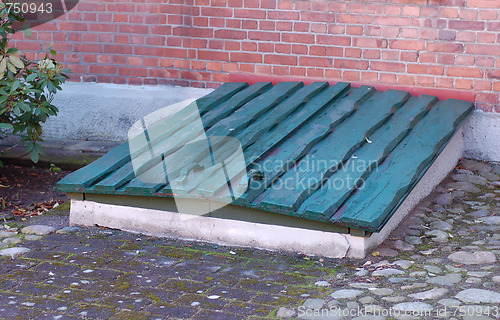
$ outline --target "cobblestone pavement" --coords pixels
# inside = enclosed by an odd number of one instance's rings
[[[497,260],[500,250],[500,167],[470,160],[465,160],[393,233],[389,239],[365,259],[330,259],[285,253],[219,246],[195,242],[156,238],[109,229],[65,227],[64,209],[26,221],[30,228],[7,221],[0,233],[1,242],[0,275],[0,317],[7,319],[260,319],[287,318],[314,319],[457,319],[476,320],[500,318],[500,266]]]

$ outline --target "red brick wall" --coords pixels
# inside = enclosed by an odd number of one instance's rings
[[[360,0],[338,1],[317,0],[313,1],[287,0],[81,0],[76,9],[56,21],[37,27],[31,38],[20,45],[30,55],[52,42],[61,55],[57,58],[73,69],[72,80],[107,82],[126,84],[172,84],[201,87],[213,87],[228,80],[231,73],[243,72],[257,74],[348,81],[371,84],[376,83],[391,86],[448,89],[474,93],[477,107],[482,110],[500,112],[499,98],[500,86],[500,0]]]

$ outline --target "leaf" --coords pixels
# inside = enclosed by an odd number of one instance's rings
[[[19,102],[18,100],[17,106],[18,104],[19,108],[26,112],[30,112],[31,110],[30,106],[25,103],[24,101],[20,100]]]
[[[56,50],[52,49],[51,48],[50,52],[52,56],[56,56],[57,54]]]
[[[11,55],[10,54],[9,59],[13,65],[20,69],[24,68],[24,64],[17,56]]]
[[[30,24],[24,24],[23,27],[23,32],[25,36],[29,38],[30,36],[31,38],[31,29],[29,25]]]
[[[29,82],[33,81],[38,75],[35,73],[33,73],[31,74],[26,77],[26,81]]]
[[[14,66],[10,60],[9,60],[7,64],[7,68],[10,69],[8,70],[15,74],[17,73],[16,67]]]
[[[39,154],[37,149],[35,148],[33,148],[30,152],[30,157],[33,162],[36,163],[39,161]]]
[[[14,127],[11,124],[7,123],[0,123],[0,129],[11,129]]]
[[[4,56],[0,62],[0,74],[3,74],[5,72],[6,68],[7,59]]]
[[[20,51],[18,50],[20,49],[14,48],[10,48],[7,50],[7,54],[15,54]]]

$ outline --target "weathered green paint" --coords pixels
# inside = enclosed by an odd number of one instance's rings
[[[363,103],[353,115],[343,122],[329,135],[317,143],[308,153],[305,158],[298,161],[296,165],[284,174],[282,180],[290,182],[280,188],[270,188],[269,194],[261,201],[260,206],[269,210],[296,212],[302,202],[322,186],[325,181],[366,141],[366,137],[382,125],[387,118],[409,98],[409,93],[401,91],[389,90],[383,93],[379,92]]]
[[[330,219],[335,220],[339,219],[343,224],[354,225],[365,230],[379,231],[394,210],[395,206],[408,194],[412,187],[423,174],[455,131],[459,125],[473,109],[473,103],[449,99],[438,104],[420,121],[411,132],[391,153],[381,165],[378,170],[368,177],[364,188],[360,189],[348,199],[341,209]]]
[[[304,202],[298,212],[303,213],[304,217],[328,220],[333,214],[359,185],[370,175],[372,171],[377,170],[377,165],[383,161],[394,148],[437,101],[436,97],[423,95],[418,98],[414,97],[410,98],[407,103],[394,114],[392,119],[371,135],[366,138],[372,143],[366,143],[356,151],[356,158],[351,158],[325,182],[324,186],[318,190]]]
[[[193,204],[192,210],[218,203],[231,204],[208,214],[214,217],[346,233],[367,237],[371,231],[379,231],[426,171],[464,120],[472,112],[472,103],[454,100],[436,103],[436,98],[429,96],[411,97],[405,92],[390,90],[381,93],[370,87],[351,88],[348,83],[338,83],[332,86],[320,82],[305,86],[300,82],[283,82],[273,86],[269,83],[259,83],[249,86],[245,83],[226,84],[196,102],[198,109],[186,108],[163,120],[158,112],[159,120],[148,126],[148,145],[134,149],[135,169],[131,161],[129,143],[124,143],[93,163],[67,176],[58,183],[57,190],[69,192],[72,197],[100,202],[172,211],[176,210],[170,179],[175,185],[176,195]],[[232,148],[220,149],[225,142],[217,137],[232,137],[241,143],[247,174],[238,165]],[[234,199],[227,186],[226,176],[211,166],[222,161],[231,174],[230,188],[244,191],[242,182],[249,181],[249,187],[240,199]],[[357,189],[354,184],[340,188],[331,188],[335,180],[346,180],[349,176],[352,181],[366,181],[363,189]],[[292,188],[275,188],[281,183],[289,182],[296,183],[305,179],[317,181],[310,184],[292,184]],[[306,158],[327,162],[325,167],[308,168]],[[210,179],[190,173],[187,169],[198,170],[203,167]],[[361,170],[349,171],[357,162],[372,163]],[[201,115],[202,127],[188,125]],[[165,150],[160,156],[151,151]]]

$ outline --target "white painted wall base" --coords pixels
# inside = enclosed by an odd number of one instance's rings
[[[154,111],[187,99],[198,98],[210,93],[213,89],[204,89],[168,86],[136,86],[109,84],[85,83],[67,83],[63,85],[63,90],[57,93],[54,100],[54,105],[58,106],[59,112],[56,117],[50,117],[43,126],[44,138],[50,139],[71,140],[124,141],[128,138],[128,131],[133,123]]]
[[[388,237],[390,233],[409,212],[440,183],[453,168],[462,155],[463,149],[463,135],[461,129],[453,138],[386,225],[380,233],[375,233],[368,237],[361,237],[345,234],[304,229],[201,216],[190,216],[188,220],[180,213],[99,203],[91,201],[79,200],[71,200],[70,224],[75,225],[93,226],[98,225],[157,236],[168,236],[194,240],[199,240],[231,245],[243,246],[273,250],[285,250],[320,256],[335,258],[347,257],[362,258],[372,249]]]
[[[500,162],[500,113],[488,113],[480,111],[475,111],[465,125],[465,157],[495,162]]]

